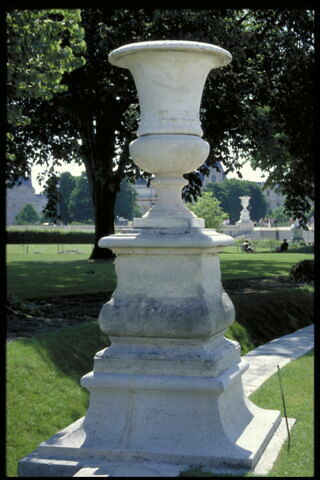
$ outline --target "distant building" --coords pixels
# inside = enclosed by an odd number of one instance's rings
[[[21,177],[14,187],[6,189],[6,225],[14,225],[16,216],[27,203],[31,203],[39,215],[40,215],[47,202],[47,198],[41,194],[36,194],[30,178],[26,180]]]
[[[285,196],[283,194],[276,192],[276,187],[274,188],[268,188],[264,190],[263,191],[267,204],[267,205],[270,210],[274,210],[275,208],[282,207],[284,204],[285,200]],[[256,182],[259,186],[263,187],[264,183],[265,182]]]
[[[204,175],[202,175],[202,188],[207,187],[205,186],[209,183],[220,183],[225,181],[227,177],[226,176],[223,169],[221,162],[217,162],[217,165],[220,171],[213,167],[209,167],[210,171],[209,175],[208,176]]]

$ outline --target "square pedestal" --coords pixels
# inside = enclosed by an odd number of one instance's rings
[[[242,362],[214,378],[155,375],[136,375],[92,373],[83,378],[91,392],[89,409],[85,416],[40,445],[37,450],[19,462],[19,476],[72,476],[84,468],[97,469],[103,467],[113,470],[113,476],[121,476],[120,472],[132,465],[138,476],[144,476],[141,471],[156,468],[161,476],[173,476],[190,465],[217,468],[220,472],[231,468],[242,471],[253,469],[281,421],[280,412],[258,408],[243,396],[241,375],[247,366]]]

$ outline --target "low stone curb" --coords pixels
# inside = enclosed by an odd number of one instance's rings
[[[260,346],[242,357],[249,363],[249,369],[243,374],[242,378],[245,394],[249,396],[252,393],[258,388],[271,376],[277,371],[277,364],[281,368],[292,360],[301,356],[314,348],[314,324],[300,329],[291,334],[280,337]]]

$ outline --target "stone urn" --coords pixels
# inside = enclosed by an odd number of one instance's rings
[[[116,66],[129,69],[133,76],[138,92],[141,116],[137,134],[138,138],[130,144],[130,152],[135,163],[143,170],[155,175],[151,182],[157,191],[158,199],[154,207],[144,215],[142,219],[135,219],[133,225],[138,228],[145,227],[169,228],[176,227],[204,227],[204,220],[196,217],[183,203],[181,197],[181,188],[188,183],[181,175],[191,172],[203,164],[209,154],[209,144],[201,138],[203,132],[201,128],[199,116],[200,105],[204,84],[208,74],[211,70],[228,64],[231,60],[230,53],[219,47],[204,43],[185,41],[153,41],[127,45],[114,50],[109,56],[109,61]]]
[[[239,198],[241,202],[241,204],[243,208],[240,214],[240,218],[237,224],[251,224],[250,216],[249,212],[247,208],[251,197],[249,196],[240,196]]]

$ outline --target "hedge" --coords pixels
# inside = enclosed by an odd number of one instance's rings
[[[7,244],[94,244],[94,232],[76,231],[66,231],[68,232],[58,231],[30,230],[13,231],[6,231],[6,240]]]

